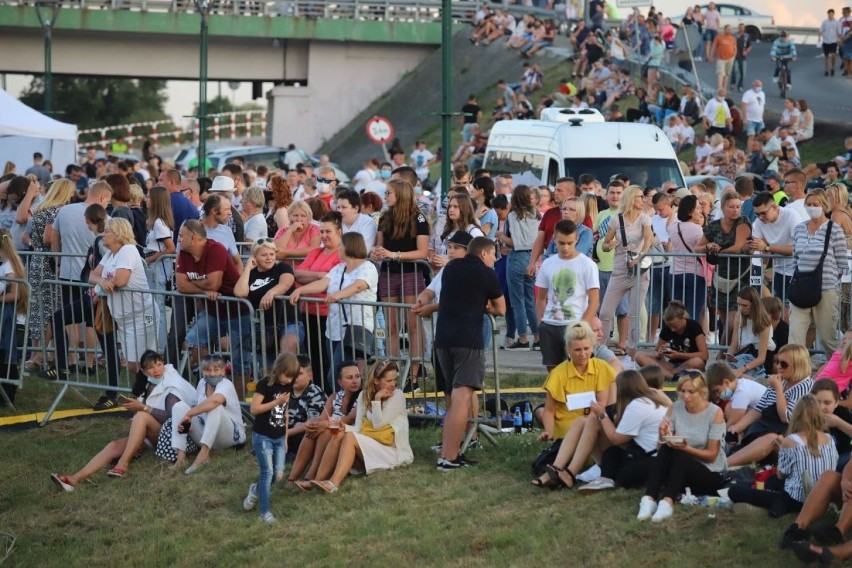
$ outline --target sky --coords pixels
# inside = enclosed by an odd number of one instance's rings
[[[776,25],[795,25],[799,27],[817,27],[824,18],[827,10],[833,7],[838,14],[842,6],[852,4],[852,0],[846,0],[842,3],[831,0],[768,0],[749,0],[741,1],[731,0],[727,3],[744,6],[758,13],[775,16]],[[168,81],[168,89],[169,99],[166,106],[166,113],[175,119],[191,114],[198,94],[198,83],[189,81]],[[684,13],[685,7],[695,3],[691,1],[679,0],[655,0],[652,4],[665,15],[675,16]],[[244,81],[235,92],[231,91],[226,83],[222,83],[222,94],[240,104],[251,101],[251,84]],[[13,96],[18,96],[31,80],[31,76],[9,75],[6,79],[6,88]],[[211,99],[219,94],[218,83],[209,83],[207,96]],[[266,100],[260,98],[257,102],[265,106]],[[623,8],[619,11],[626,15],[628,9]],[[264,88],[268,89],[270,85],[265,83]],[[704,4],[706,0],[700,0],[699,4]]]

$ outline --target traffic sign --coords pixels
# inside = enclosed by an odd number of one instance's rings
[[[371,141],[377,144],[384,144],[390,141],[393,137],[394,131],[391,122],[386,118],[378,116],[375,116],[370,119],[366,125],[366,132]]]

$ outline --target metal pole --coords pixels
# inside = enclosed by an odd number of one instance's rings
[[[48,115],[52,114],[52,98],[53,94],[52,77],[52,67],[51,63],[52,57],[52,23],[48,19],[44,26],[44,55],[45,61],[44,66],[45,70],[44,75],[44,113]]]
[[[197,3],[201,17],[200,38],[200,68],[198,118],[199,124],[198,165],[199,177],[207,175],[206,160],[206,143],[207,133],[206,129],[207,115],[207,85],[208,51],[208,25],[209,3],[205,1]]]
[[[453,153],[451,145],[452,111],[452,13],[451,0],[442,0],[442,149],[441,172],[441,193],[446,194],[451,184],[451,158]],[[440,194],[435,197],[440,204],[442,197]]]

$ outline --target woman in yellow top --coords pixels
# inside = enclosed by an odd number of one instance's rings
[[[542,417],[543,431],[539,437],[540,442],[565,438],[576,422],[586,420],[589,415],[589,406],[570,411],[566,402],[568,395],[592,392],[599,404],[606,406],[615,400],[614,384],[615,372],[609,364],[603,360],[592,357],[596,336],[587,322],[582,321],[569,325],[566,333],[567,353],[570,358],[553,369],[550,373],[543,387],[546,392],[545,409]]]

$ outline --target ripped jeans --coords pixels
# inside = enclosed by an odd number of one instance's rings
[[[261,515],[270,512],[270,494],[272,486],[277,477],[283,476],[286,450],[285,436],[273,438],[252,432],[252,444],[259,468],[259,473],[255,491],[259,499],[259,511]]]

